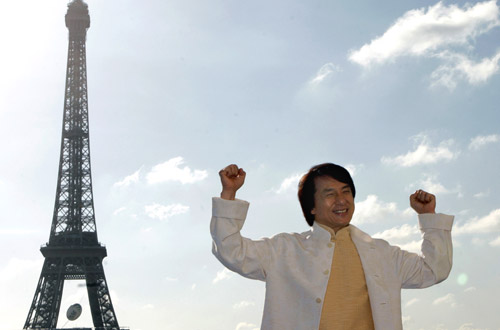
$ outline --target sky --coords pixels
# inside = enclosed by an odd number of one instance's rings
[[[236,197],[252,203],[242,234],[255,239],[283,232],[308,231],[296,195],[297,179],[316,163],[333,162],[349,168],[356,186],[356,210],[352,222],[367,233],[417,253],[421,242],[416,215],[409,207],[408,196],[420,187],[437,195],[437,212],[456,215],[453,229],[454,265],[447,281],[424,290],[405,290],[401,293],[404,330],[500,330],[498,307],[500,292],[500,126],[500,5],[495,1],[342,1],[316,0],[232,1],[156,0],[146,1],[88,0],[91,23],[87,35],[87,62],[91,155],[95,212],[99,241],[107,246],[104,268],[119,324],[135,330],[254,330],[260,327],[266,284],[244,278],[225,269],[212,255],[209,228],[212,197],[220,195],[219,169],[235,162],[247,172],[246,182]],[[0,1],[0,145],[0,244],[1,330],[22,329],[29,310],[44,260],[39,247],[48,241],[55,198],[63,108],[68,35],[64,20],[68,1]],[[88,299],[80,281],[66,281],[58,327],[91,327]],[[74,302],[83,305],[82,317],[69,322],[63,313]]]

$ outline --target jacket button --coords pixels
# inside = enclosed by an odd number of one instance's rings
[[[323,273],[324,275],[328,275],[329,274],[329,270],[325,270]]]
[[[317,298],[316,301],[317,303],[321,303],[322,300],[319,298]]]
[[[332,243],[328,243],[327,245],[330,249],[333,245]]]

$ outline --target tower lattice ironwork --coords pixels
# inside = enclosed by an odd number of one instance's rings
[[[55,204],[49,242],[40,248],[45,260],[30,309],[23,329],[56,329],[60,309],[63,290],[65,280],[85,280],[93,323],[95,329],[110,330],[120,329],[112,303],[102,263],[103,258],[107,256],[106,247],[98,242],[94,211],[91,172],[88,111],[86,57],[86,32],[90,25],[90,20],[87,4],[80,0],[74,0],[69,3],[65,20],[69,33],[69,39],[60,158]]]

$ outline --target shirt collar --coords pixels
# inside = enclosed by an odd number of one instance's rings
[[[318,227],[325,230],[326,231],[330,234],[330,240],[333,241],[334,241],[339,237],[346,236],[344,235],[350,236],[350,225],[345,226],[347,227],[342,228],[335,233],[335,231],[331,228],[325,225],[321,224],[318,223]],[[315,221],[313,226],[317,224],[316,223]]]

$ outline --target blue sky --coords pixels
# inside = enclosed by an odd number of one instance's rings
[[[308,229],[296,197],[297,178],[314,164],[330,161],[350,168],[357,190],[354,223],[368,233],[415,252],[421,244],[415,214],[409,210],[408,196],[419,187],[437,194],[437,211],[454,215],[454,267],[447,281],[429,289],[403,291],[402,308],[405,329],[473,330],[499,329],[498,303],[500,274],[500,175],[500,106],[500,7],[495,1],[474,2],[454,1],[348,1],[179,1],[87,1],[92,22],[87,34],[87,58],[93,182],[97,228],[100,241],[108,247],[105,270],[119,324],[137,330],[172,329],[252,330],[260,326],[265,286],[227,271],[211,254],[209,227],[212,197],[220,193],[217,171],[232,162],[245,168],[248,180],[237,196],[252,203],[243,234],[252,238]],[[64,21],[67,1],[0,2],[0,151],[3,156],[0,166],[0,270],[2,330],[23,328],[43,262],[39,247],[48,240],[55,195],[60,144],[68,34]],[[66,282],[62,310],[79,301],[85,307],[79,320],[67,323],[62,315],[58,326],[74,327],[91,325],[86,294],[78,282]]]

